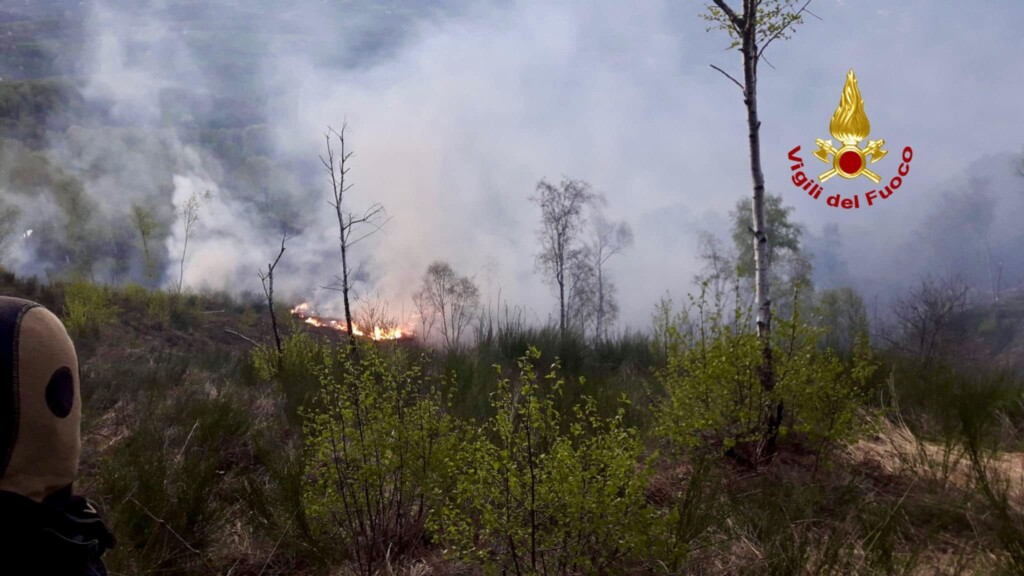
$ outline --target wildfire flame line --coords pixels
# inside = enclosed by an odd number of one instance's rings
[[[318,316],[307,302],[303,302],[291,310],[291,314],[312,326],[331,329],[342,332],[347,332],[346,323],[342,320]],[[353,321],[353,334],[357,336],[364,336],[376,341],[387,340],[397,340],[412,336],[412,331],[400,327],[391,328],[376,326],[369,330],[365,330]]]

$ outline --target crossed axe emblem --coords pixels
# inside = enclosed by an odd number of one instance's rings
[[[832,164],[833,168],[819,175],[820,182],[824,182],[837,174],[846,178],[854,178],[860,175],[864,175],[876,184],[880,183],[880,177],[875,173],[867,168],[867,158],[870,157],[870,163],[874,163],[882,159],[888,152],[882,148],[885,144],[884,139],[869,141],[865,148],[861,149],[854,143],[848,143],[838,150],[834,147],[831,140],[816,139],[816,145],[820,148],[812,154],[823,162]]]

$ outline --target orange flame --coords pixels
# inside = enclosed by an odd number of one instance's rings
[[[323,317],[318,316],[307,302],[303,302],[291,310],[292,315],[315,327],[332,329],[341,332],[347,332],[346,325],[343,320]],[[353,321],[353,335],[368,337],[375,341],[388,340],[398,340],[413,336],[412,331],[401,327],[388,327],[376,326],[366,331]]]

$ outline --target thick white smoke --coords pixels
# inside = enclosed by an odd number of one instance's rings
[[[352,210],[380,201],[392,218],[384,230],[356,248],[362,296],[379,294],[401,310],[429,261],[442,258],[476,279],[488,296],[528,307],[531,318],[546,319],[555,299],[533,270],[538,210],[527,200],[539,179],[583,178],[608,198],[607,216],[630,222],[636,235],[635,246],[609,264],[620,293],[623,323],[645,328],[654,302],[668,290],[679,297],[692,287],[698,231],[728,234],[728,212],[750,187],[743,108],[739,90],[707,64],[737,72],[738,58],[720,33],[705,33],[700,3],[539,1],[452,3],[397,2],[389,6],[351,2],[221,2],[188,6],[167,0],[145,4],[96,1],[86,26],[84,95],[104,113],[53,142],[52,153],[80,173],[89,195],[111,221],[126,217],[133,204],[148,202],[169,226],[164,232],[165,279],[176,279],[182,226],[172,215],[193,192],[211,191],[188,249],[186,286],[258,292],[256,271],[275,256],[282,232],[293,233],[277,279],[281,296],[331,303],[335,294],[323,289],[339,270],[327,179],[319,162],[326,127],[348,122],[352,157]],[[1020,179],[999,162],[970,166],[980,155],[1019,152],[1020,134],[1002,129],[1017,112],[1021,80],[1003,63],[1024,60],[1012,23],[1024,8],[1011,2],[986,8],[920,0],[894,6],[880,0],[852,3],[823,0],[791,41],[773,44],[760,71],[763,159],[769,191],[781,194],[818,241],[825,223],[838,223],[841,254],[854,283],[876,294],[930,269],[928,216],[942,201],[943,184],[965,181],[965,170],[995,170],[993,243],[1004,246],[1014,235],[1005,215],[1019,208]],[[914,174],[897,197],[871,210],[835,211],[798,193],[789,182],[787,150],[827,136],[828,123],[849,67],[855,68],[874,131],[894,148],[915,146]],[[239,112],[232,103],[245,101],[257,109],[270,143],[262,153],[276,180],[239,179],[237,168],[222,165],[194,141],[198,128]],[[112,139],[96,125],[125,125],[125,137]],[[1018,268],[1006,271],[1009,284],[1023,279]],[[986,24],[983,28],[958,26],[969,18]],[[33,271],[23,257],[14,266]]]

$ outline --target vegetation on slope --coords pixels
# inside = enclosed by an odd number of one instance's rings
[[[257,302],[239,302],[214,294],[170,294],[142,289],[20,280],[4,273],[2,292],[35,299],[61,313],[76,340],[82,360],[86,445],[79,488],[98,502],[120,541],[107,560],[115,573],[241,574],[402,573],[636,574],[729,573],[997,573],[1021,568],[1020,482],[1008,451],[1018,449],[1023,418],[1020,381],[967,366],[922,367],[919,357],[878,347],[872,353],[874,373],[849,371],[867,356],[838,357],[816,343],[810,325],[793,351],[792,419],[775,462],[763,468],[744,462],[742,424],[733,417],[757,382],[742,359],[753,352],[743,329],[709,316],[703,325],[676,314],[667,356],[638,334],[593,345],[524,327],[506,326],[472,349],[444,355],[407,343],[364,343],[355,352],[291,325],[280,363],[272,346],[253,344],[227,330],[269,343],[265,313]],[[704,343],[683,339],[703,333]]]

